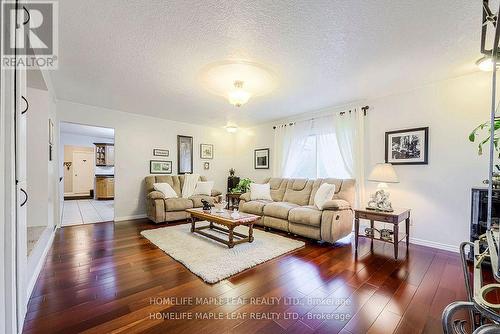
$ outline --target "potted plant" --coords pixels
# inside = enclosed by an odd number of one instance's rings
[[[491,134],[490,122],[486,122],[481,124],[474,129],[469,136],[469,141],[474,142],[479,141],[478,146],[478,153],[480,156],[483,152],[483,145],[489,143]],[[494,145],[495,151],[499,151],[498,142],[499,138],[496,132],[500,127],[500,119],[495,119],[494,126]],[[484,133],[484,138],[480,139],[482,133]]]
[[[252,182],[252,180],[248,178],[244,178],[240,180],[237,186],[232,189],[231,188],[231,193],[244,193],[248,191]]]

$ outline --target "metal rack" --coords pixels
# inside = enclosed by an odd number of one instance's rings
[[[481,53],[491,58],[493,64],[490,121],[490,127],[491,131],[489,153],[488,212],[487,217],[487,232],[474,242],[463,242],[460,246],[460,252],[468,300],[451,303],[444,310],[442,316],[443,330],[445,334],[458,333],[472,333],[477,334],[500,333],[500,304],[492,303],[487,300],[487,295],[492,291],[500,291],[499,252],[500,238],[498,226],[492,226],[492,208],[493,182],[494,153],[495,141],[494,134],[496,114],[496,92],[497,62],[499,54],[500,27],[499,23],[500,3],[497,11],[491,11],[489,0],[483,0],[481,43]],[[486,259],[490,261],[493,277],[496,283],[485,284],[483,277],[483,263]],[[468,310],[469,321],[462,319],[454,320],[453,316],[460,310]],[[466,253],[467,246],[472,254],[473,262],[472,270],[467,262]],[[488,38],[494,31],[492,49],[487,49]],[[481,245],[486,250],[480,251]]]

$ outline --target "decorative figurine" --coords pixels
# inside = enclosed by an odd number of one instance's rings
[[[230,176],[233,177],[235,174],[235,169],[231,168],[229,171]]]
[[[388,229],[381,229],[380,232],[380,238],[386,241],[392,241],[392,236],[394,232]]]
[[[374,228],[365,228],[365,236],[370,237],[372,237],[372,239],[375,235],[375,231],[379,231]]]
[[[207,201],[203,199],[201,201],[203,205],[202,211],[206,211],[210,212],[213,205],[211,204]]]
[[[369,209],[388,212],[392,212],[394,211],[392,207],[392,205],[389,199],[390,195],[382,189],[380,189],[375,192],[375,194],[371,195],[370,201],[368,202],[368,206],[367,208]]]

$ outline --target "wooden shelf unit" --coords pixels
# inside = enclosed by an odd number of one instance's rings
[[[95,146],[96,166],[114,166],[114,144],[108,143],[94,143]]]

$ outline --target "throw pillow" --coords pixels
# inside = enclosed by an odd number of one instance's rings
[[[325,203],[333,198],[335,191],[335,185],[326,183],[323,183],[319,188],[316,193],[314,197],[314,203],[316,207],[320,210],[323,210],[323,206]]]
[[[171,198],[178,198],[178,196],[174,189],[167,183],[154,183],[153,186],[155,190],[160,192],[164,194],[164,196],[166,199]]]
[[[195,188],[193,195],[204,195],[211,196],[212,190],[214,186],[214,181],[198,181]]]
[[[272,200],[270,190],[270,183],[262,184],[251,183],[250,186],[250,199],[253,200]]]

